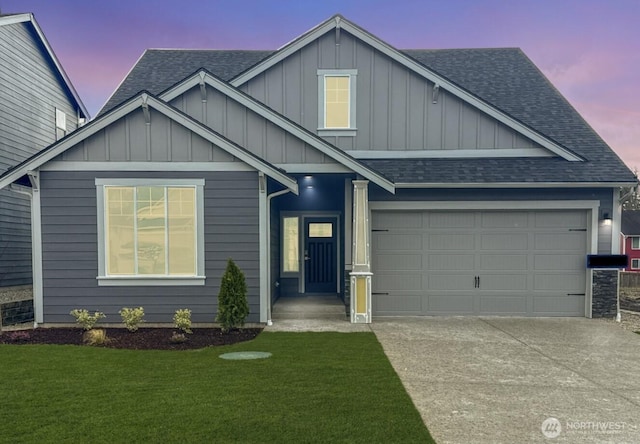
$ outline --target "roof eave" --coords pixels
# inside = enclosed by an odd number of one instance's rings
[[[437,182],[439,183],[419,182],[396,182],[395,185],[397,189],[408,188],[622,188],[637,185],[637,182],[474,182],[460,183],[462,182],[449,183]]]

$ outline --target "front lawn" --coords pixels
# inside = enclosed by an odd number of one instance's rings
[[[309,442],[415,443],[433,442],[418,413],[372,333],[263,333],[252,341],[231,346],[189,351],[135,351],[73,346],[0,345],[0,439],[4,442],[233,442],[246,443],[271,442],[286,443]],[[247,350],[272,352],[272,358],[250,361],[227,361],[217,357],[222,353]]]

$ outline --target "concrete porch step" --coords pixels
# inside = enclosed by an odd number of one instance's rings
[[[304,297],[283,297],[277,300],[272,310],[272,317],[274,320],[283,319],[293,320],[298,319],[346,319],[345,307],[341,300],[334,296],[306,296]]]

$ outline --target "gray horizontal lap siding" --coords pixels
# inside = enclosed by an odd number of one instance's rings
[[[248,322],[259,322],[259,258],[258,181],[256,172],[215,172],[151,173],[41,172],[44,323],[67,323],[73,321],[68,312],[75,308],[103,311],[107,316],[105,322],[116,323],[121,321],[118,312],[122,307],[144,306],[146,321],[170,323],[175,309],[188,308],[193,311],[192,320],[196,322],[213,322],[217,311],[217,298],[221,278],[228,258],[232,258],[244,272],[247,280],[250,311]],[[118,286],[114,287],[98,286],[96,278],[98,271],[96,188],[95,181],[96,177],[111,178],[204,178],[205,226],[205,274],[207,278],[205,286]]]
[[[67,114],[67,132],[73,131],[77,124],[76,112],[65,88],[55,73],[30,24],[22,23],[0,27],[0,173],[13,166],[55,141],[55,109],[60,109]],[[32,280],[30,210],[28,197],[5,189],[0,192],[0,287],[30,284]]]

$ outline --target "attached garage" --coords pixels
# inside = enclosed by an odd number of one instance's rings
[[[525,316],[585,316],[587,278],[585,263],[588,245],[590,212],[585,210],[485,211],[393,211],[372,211],[372,311],[374,315],[502,315]]]

